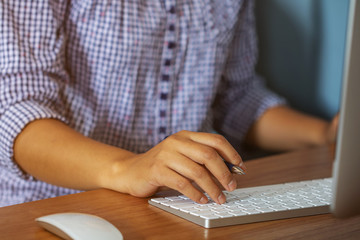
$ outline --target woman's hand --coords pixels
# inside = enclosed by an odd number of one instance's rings
[[[318,146],[335,142],[337,133],[338,123],[338,114],[334,117],[331,123],[323,119],[312,116],[298,111],[285,106],[279,106],[268,109],[252,126],[247,136],[246,142],[251,145],[270,151],[289,151],[303,149],[309,147]]]
[[[206,203],[209,199],[191,183],[198,184],[216,203],[225,203],[225,197],[217,183],[219,182],[226,190],[233,191],[236,187],[236,181],[224,163],[224,160],[236,165],[243,166],[242,159],[224,137],[216,134],[182,131],[170,136],[145,153],[141,154],[135,154],[126,150],[95,141],[80,134],[58,120],[50,119],[35,120],[28,125],[17,138],[14,148],[15,160],[23,170],[38,179],[52,184],[69,188],[87,190],[102,188],[106,188],[140,197],[150,196],[162,187],[168,187],[177,190],[195,201],[201,203]]]
[[[165,186],[176,190],[182,193],[198,203],[204,203],[208,202],[208,198],[191,183],[194,182],[200,187],[217,203],[222,204],[227,199],[213,179],[213,176],[228,191],[235,190],[237,185],[235,179],[224,163],[223,159],[235,165],[240,166],[245,169],[245,167],[240,156],[223,136],[209,133],[201,133],[186,131],[181,131],[170,136],[145,153],[132,156],[116,163],[109,180],[109,184],[108,188],[127,192],[135,196],[143,197],[150,196],[156,192],[159,187]],[[124,185],[127,189],[117,189]]]
[[[328,125],[325,132],[325,142],[328,143],[334,143],[336,140],[338,128],[339,120],[339,114],[336,114],[336,115]]]

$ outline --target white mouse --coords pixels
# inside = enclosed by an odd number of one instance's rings
[[[37,218],[35,221],[39,223],[42,227],[64,239],[85,240],[96,240],[100,239],[115,240],[122,240],[123,237],[120,231],[108,221],[104,219],[94,215],[79,213],[58,213]]]

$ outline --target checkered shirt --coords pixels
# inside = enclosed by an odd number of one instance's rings
[[[226,135],[242,139],[253,122],[268,108],[285,103],[283,99],[266,89],[262,81],[254,72],[257,55],[257,48],[252,0],[154,0],[148,1],[126,0],[51,0],[45,1],[5,0],[0,2],[0,193],[0,206],[69,194],[78,191],[51,185],[36,179],[23,172],[13,159],[13,144],[16,137],[28,123],[37,119],[49,118],[58,119],[84,135],[101,142],[139,153],[146,151],[170,134],[183,130],[210,132],[214,130]]]

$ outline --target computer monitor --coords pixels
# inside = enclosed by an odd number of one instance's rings
[[[331,212],[338,217],[345,217],[360,214],[360,2],[356,0],[350,0],[349,11],[349,17],[347,31],[347,37],[344,67],[342,95],[340,112],[339,127],[335,159],[333,167],[333,199],[331,205]]]

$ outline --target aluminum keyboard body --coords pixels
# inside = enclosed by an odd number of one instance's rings
[[[183,218],[207,228],[226,226],[288,218],[312,215],[328,213],[330,208],[332,186],[332,182],[331,178],[313,180],[255,187],[238,189],[232,192],[224,192],[227,198],[227,202],[221,205],[219,205],[212,201],[206,204],[199,204],[182,195],[178,196],[161,198],[154,198],[149,200],[150,204]]]

